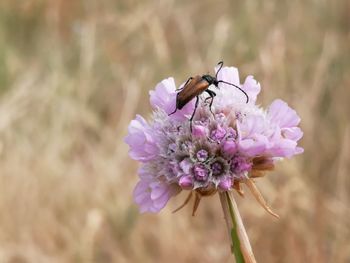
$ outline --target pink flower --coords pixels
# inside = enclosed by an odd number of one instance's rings
[[[155,158],[159,153],[159,149],[154,138],[155,134],[147,123],[141,115],[137,115],[135,120],[132,120],[128,128],[128,134],[126,138],[125,137],[125,141],[130,147],[129,153],[130,157],[137,161],[146,162],[151,160]]]
[[[271,170],[276,162],[284,157],[291,157],[302,152],[302,148],[297,145],[303,134],[299,127],[300,117],[284,102],[280,100],[275,100],[266,111],[255,104],[256,100],[261,88],[259,83],[252,76],[248,76],[242,85],[240,83],[238,71],[235,67],[223,67],[218,75],[218,79],[234,84],[244,90],[250,99],[246,104],[246,98],[243,92],[231,85],[219,83],[219,89],[214,89],[217,95],[214,100],[210,111],[207,99],[208,94],[202,93],[193,119],[191,131],[189,119],[194,111],[193,100],[183,108],[170,115],[175,110],[177,91],[173,77],[166,79],[159,83],[154,90],[150,92],[150,101],[154,111],[149,125],[139,114],[129,125],[129,133],[125,140],[130,147],[130,157],[143,163],[142,167],[139,171],[140,180],[134,190],[134,200],[140,207],[140,212],[158,212],[166,205],[170,198],[180,191],[195,191],[199,193],[214,193],[218,191],[230,191],[240,183],[245,181],[251,177],[258,176],[262,171]]]

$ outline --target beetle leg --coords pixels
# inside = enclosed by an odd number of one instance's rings
[[[214,98],[216,95],[216,93],[215,92],[208,89],[206,91],[209,95],[211,99],[211,101],[209,105],[209,108],[210,110],[214,117],[214,114],[212,110],[212,106]],[[207,97],[206,101],[208,99]]]
[[[199,96],[196,96],[196,101],[194,110],[192,115],[190,119],[190,130],[192,134],[192,121],[194,117],[196,110],[198,106],[199,100]]]
[[[210,95],[209,97],[205,98],[204,102],[207,103],[208,100],[212,98]]]
[[[173,114],[177,111],[178,107],[177,109],[177,102],[178,98],[177,100],[178,96],[179,93],[177,93],[176,96],[176,106],[174,111],[167,115],[169,116]]]
[[[209,97],[205,98],[204,102],[205,102],[206,104],[209,99],[214,99],[212,98],[216,96],[216,93],[212,92],[214,91],[209,90],[205,90],[205,93],[206,91],[209,95]],[[212,95],[211,92],[215,93]]]
[[[190,77],[183,86],[182,88],[176,90],[176,91],[180,91],[184,89],[184,88],[193,78],[194,77]],[[180,93],[177,93],[176,96],[176,107],[174,111],[167,115],[169,116],[173,114],[177,111],[178,107],[177,109],[178,94]]]

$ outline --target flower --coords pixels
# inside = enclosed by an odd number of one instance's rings
[[[255,103],[261,89],[260,84],[249,75],[241,85],[238,70],[233,67],[223,67],[218,73],[218,80],[222,80],[233,84],[245,91],[249,98],[248,104],[243,92],[233,86],[223,83],[219,83],[219,89],[214,90],[217,95],[214,100],[210,111],[206,93],[200,94],[199,103],[192,121],[192,128],[189,120],[195,109],[193,100],[186,104],[184,108],[173,113],[176,107],[176,96],[183,86],[183,83],[177,91],[173,77],[166,79],[157,84],[154,90],[150,91],[150,102],[153,109],[153,115],[149,123],[138,115],[131,121],[125,141],[130,147],[130,157],[142,163],[139,172],[140,179],[135,188],[134,193],[135,202],[139,205],[141,212],[159,212],[173,196],[182,191],[194,191],[197,197],[210,195],[235,189],[241,194],[240,183],[245,183],[268,212],[272,213],[263,201],[251,179],[263,176],[265,172],[273,169],[276,162],[286,157],[291,157],[304,151],[297,145],[303,134],[299,126],[300,118],[294,110],[281,100],[274,100],[266,111]],[[199,206],[197,201],[195,209]]]

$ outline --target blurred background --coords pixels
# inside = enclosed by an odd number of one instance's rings
[[[218,61],[224,60],[226,65],[238,66],[242,80],[251,73],[261,84],[263,89],[258,101],[265,108],[275,97],[284,99],[301,115],[304,134],[301,144],[305,149],[305,154],[278,164],[276,170],[256,182],[271,206],[282,217],[278,221],[265,212],[248,193],[244,199],[236,196],[258,262],[350,262],[350,166],[350,2],[345,0],[295,1],[204,1],[66,0],[1,0],[0,5],[0,262],[20,263],[63,262],[232,262],[225,225],[217,196],[203,200],[196,216],[192,218],[190,205],[174,215],[170,212],[184,201],[186,194],[175,197],[159,215],[139,214],[132,200],[132,191],[137,179],[137,163],[127,156],[128,148],[123,141],[130,121],[138,113],[148,117],[151,111],[148,93],[162,79],[174,76],[178,85],[192,75],[211,72]]]

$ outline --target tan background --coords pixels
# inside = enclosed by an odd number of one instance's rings
[[[75,0],[30,0],[22,1],[2,0],[0,4],[0,262],[24,263],[63,262],[234,262],[230,255],[224,223],[217,196],[203,201],[196,217],[191,218],[190,206],[176,214],[170,212],[184,200],[185,195],[178,196],[158,215],[140,215],[132,201],[132,191],[137,179],[137,163],[127,157],[127,147],[123,142],[128,123],[138,113],[149,117],[148,91],[163,78],[174,76],[178,85],[194,74],[212,72],[214,65],[222,58],[226,64],[239,67],[241,80],[251,73],[261,82],[263,90],[257,102],[265,107],[275,98],[282,98],[298,111],[302,119],[304,154],[279,164],[274,172],[257,183],[270,205],[282,216],[280,220],[273,219],[248,195],[245,199],[237,198],[258,262],[350,262],[350,222],[349,218],[350,106],[350,4],[347,0],[327,1],[185,1]]]

